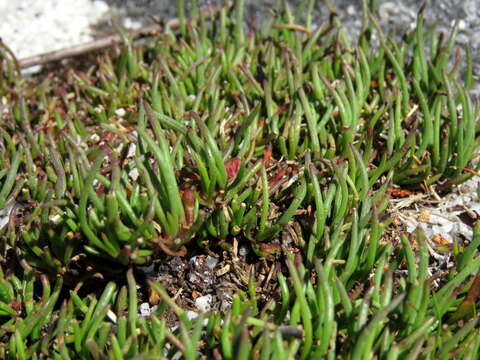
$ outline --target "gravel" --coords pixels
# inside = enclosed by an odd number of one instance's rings
[[[0,37],[12,50],[18,58],[22,58],[42,53],[48,51],[56,50],[91,40],[93,36],[91,25],[104,18],[110,10],[109,6],[103,1],[79,0],[0,0]]]
[[[418,227],[422,230],[426,236],[432,255],[443,256],[435,251],[455,242],[461,245],[473,238],[473,226],[476,221],[480,219],[480,200],[478,191],[480,184],[479,179],[475,177],[462,184],[454,187],[450,193],[441,197],[432,188],[430,193],[420,192],[401,199],[391,199],[389,211],[392,217],[396,218],[402,225],[402,230],[412,234]]]
[[[212,307],[213,300],[214,300],[212,295],[208,294],[209,295],[202,296],[195,299],[195,305],[200,312],[201,313],[205,313],[210,311]]]
[[[176,2],[169,0],[15,0],[0,0],[0,36],[14,51],[20,58],[87,41],[96,35],[92,25],[118,21],[127,28],[137,27],[150,22],[149,15],[164,19],[176,17]],[[428,24],[438,23],[438,31],[448,32],[458,17],[459,23],[458,43],[470,44],[477,53],[480,47],[480,37],[475,36],[480,29],[480,0],[432,0],[427,2],[427,7],[424,14]],[[402,32],[414,26],[417,12],[425,0],[409,0],[399,1],[378,0],[380,22],[392,31]],[[361,2],[353,0],[338,0],[333,2],[336,10],[348,34],[357,34],[361,24]],[[245,0],[247,18],[265,19],[267,13],[279,2],[272,0]],[[323,1],[315,6],[315,19],[319,22],[326,20],[329,12]],[[200,6],[216,5],[223,2],[222,0],[198,0]],[[289,1],[293,8],[298,1]]]

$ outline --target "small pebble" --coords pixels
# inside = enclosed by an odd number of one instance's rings
[[[141,303],[139,308],[140,314],[141,316],[146,317],[150,316],[151,315],[151,311],[149,303],[145,302],[146,303]]]
[[[12,202],[10,205],[5,208],[1,209],[0,210],[0,230],[8,224],[10,215],[14,206],[14,205]]]
[[[136,145],[133,143],[132,142],[129,146],[127,156],[129,158],[133,157],[135,154],[136,149]]]
[[[122,117],[126,115],[126,113],[125,109],[121,108],[119,108],[115,110],[115,114],[120,117]]]
[[[129,177],[134,181],[136,181],[139,175],[138,169],[135,168],[133,169],[129,172]]]
[[[189,281],[192,283],[196,283],[198,280],[198,278],[194,273],[190,273],[189,276]]]
[[[248,252],[248,249],[245,247],[240,247],[239,251],[239,255],[241,256],[245,256]]]
[[[214,257],[210,256],[207,256],[206,261],[206,263],[209,269],[212,270],[215,268],[218,262],[218,259]]]
[[[211,308],[213,300],[213,296],[211,295],[204,295],[206,296],[197,297],[199,298],[195,299],[195,305],[199,311],[199,312],[204,313],[205,313],[211,310]]]
[[[199,315],[198,313],[190,310],[187,310],[186,313],[188,319],[191,320],[192,320],[198,317]]]

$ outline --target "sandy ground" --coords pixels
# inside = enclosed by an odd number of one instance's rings
[[[83,43],[91,40],[93,35],[93,29],[89,26],[109,16],[111,9],[104,1],[78,0],[0,0],[0,37],[12,50],[18,58],[22,58],[33,55],[70,46],[74,43]]]
[[[135,27],[149,22],[148,16],[152,15],[164,19],[176,17],[176,1],[172,0],[0,0],[0,37],[22,57],[85,41],[92,37],[93,33],[89,26],[99,23],[109,23],[113,20],[120,20],[126,27]],[[480,30],[480,0],[432,0],[427,2],[427,7],[425,13],[428,23],[438,23],[438,31],[448,31],[457,18],[460,22],[460,31],[457,39],[460,44],[468,43],[477,51],[480,47],[480,37],[474,35]],[[413,26],[418,9],[426,1],[422,0],[406,0],[400,1],[378,0],[380,21],[392,31],[400,32]],[[352,34],[356,33],[360,26],[360,0],[331,0],[347,31]],[[280,2],[276,0],[245,0],[247,17],[265,18],[265,14]],[[315,18],[318,23],[325,20],[328,15],[327,1],[317,1],[315,8]],[[200,6],[218,5],[222,0],[197,0]],[[289,0],[293,9],[299,0]]]

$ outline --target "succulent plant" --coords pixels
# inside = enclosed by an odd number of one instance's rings
[[[473,82],[471,57],[468,52],[464,81],[459,81],[459,55],[453,67],[448,64],[455,47],[456,26],[448,39],[424,30],[423,10],[419,12],[417,28],[401,41],[385,36],[364,1],[365,22],[357,45],[350,44],[338,19],[314,28],[308,15],[304,26],[288,6],[260,31],[244,30],[241,0],[233,8],[225,7],[208,23],[200,11],[187,21],[180,10],[178,33],[168,30],[141,46],[126,38],[123,46],[101,54],[91,63],[38,78],[21,78],[8,52],[3,55],[0,94],[5,101],[0,124],[0,219],[9,217],[0,230],[4,269],[7,253],[15,259],[15,268],[0,274],[0,331],[9,339],[0,350],[12,358],[80,358],[172,356],[178,351],[187,359],[196,359],[199,339],[205,338],[201,352],[231,358],[279,358],[299,351],[302,359],[336,355],[362,359],[377,354],[394,358],[423,352],[426,356],[445,355],[462,342],[478,350],[477,320],[443,331],[442,321],[450,309],[461,308],[452,319],[467,318],[477,292],[460,287],[480,266],[475,245],[458,249],[456,270],[450,273],[439,290],[428,281],[428,248],[423,233],[395,235],[395,244],[385,235],[392,221],[386,212],[391,184],[412,188],[433,185],[442,191],[476,174],[478,105],[468,95]],[[187,256],[192,246],[231,248],[236,241],[248,244],[259,258],[286,258],[277,276],[280,300],[271,300],[262,311],[258,310],[254,283],[233,299],[232,311],[223,318],[219,313],[192,322],[158,282],[149,283],[161,301],[158,312],[148,319],[138,318],[135,267],[175,256]],[[82,295],[84,280],[102,276],[106,283],[103,293]],[[180,327],[175,332],[160,318],[167,309],[178,316]],[[408,277],[394,278],[394,270],[407,267]],[[435,330],[435,341],[446,344],[444,350],[425,337]],[[297,252],[297,259],[290,258],[291,247]],[[473,243],[478,245],[478,226]]]

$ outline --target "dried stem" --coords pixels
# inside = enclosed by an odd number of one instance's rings
[[[51,62],[58,61],[63,59],[70,58],[86,54],[90,52],[106,49],[121,43],[123,41],[121,36],[117,34],[114,34],[85,43],[66,48],[45,53],[25,58],[18,61],[18,65],[20,69],[28,68],[37,65],[42,65]],[[135,40],[154,36],[160,33],[164,28],[174,29],[178,28],[180,23],[177,17],[166,22],[164,26],[157,24],[146,25],[138,29],[126,32],[126,34],[130,36]],[[205,18],[208,19],[216,15],[224,6],[219,6],[203,10]]]

